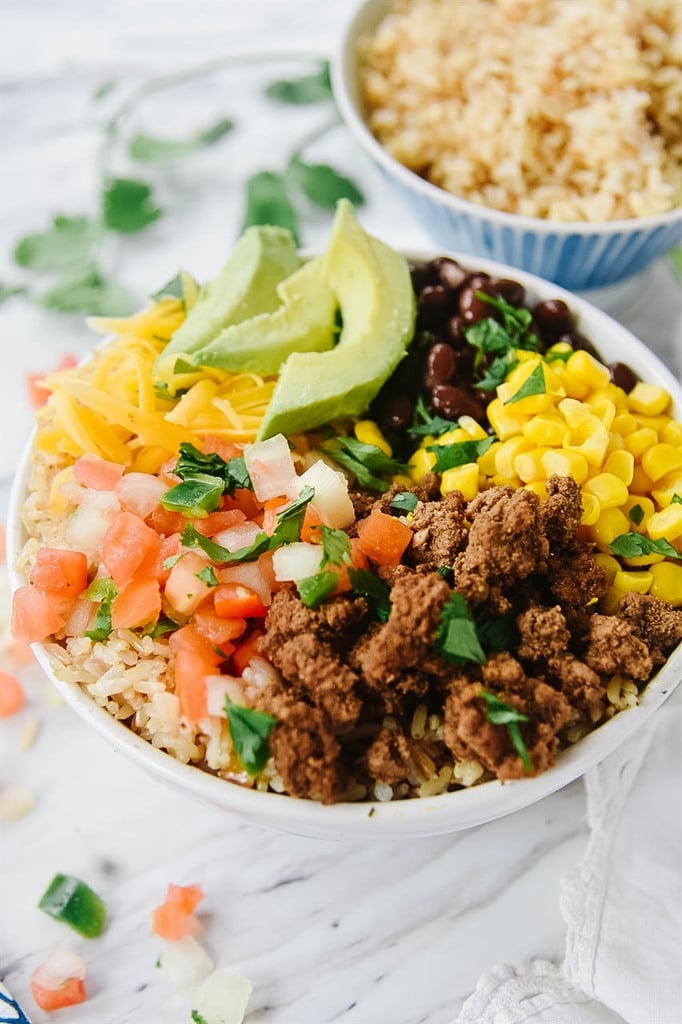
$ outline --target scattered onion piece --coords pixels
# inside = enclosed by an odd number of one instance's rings
[[[86,972],[85,962],[78,956],[57,946],[45,962],[31,976],[30,985],[34,1000],[39,1007],[48,1012],[85,1002],[86,996],[83,980]]]
[[[251,982],[242,976],[233,974],[225,969],[218,969],[208,976],[195,992],[193,1003],[194,1019],[199,1019],[208,1024],[242,1024],[249,999],[253,989]]]
[[[0,821],[11,822],[17,821],[27,815],[35,808],[36,800],[33,794],[26,787],[17,786],[6,789],[0,793]]]

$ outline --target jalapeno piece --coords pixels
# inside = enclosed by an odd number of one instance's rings
[[[99,897],[87,884],[72,876],[59,873],[54,877],[38,904],[39,908],[55,919],[66,924],[84,937],[96,939],[103,931],[106,915],[105,905]]]

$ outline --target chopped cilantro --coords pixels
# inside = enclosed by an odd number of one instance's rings
[[[112,630],[111,611],[111,606],[118,593],[118,589],[111,578],[96,578],[83,593],[82,597],[99,603],[92,628],[84,632],[85,636],[96,642],[105,640],[110,634]]]
[[[177,553],[179,554],[172,555],[162,561],[162,567],[165,571],[169,570],[178,562],[181,557],[181,553]]]
[[[644,511],[641,505],[637,504],[633,505],[628,513],[628,517],[635,525],[639,525],[642,523],[644,516]]]
[[[178,625],[165,615],[161,614],[157,622],[143,630],[143,635],[156,639],[161,636],[165,635],[178,629]]]
[[[370,571],[363,569],[348,568],[348,574],[354,594],[366,597],[373,615],[381,622],[386,622],[390,614],[390,588],[384,581]]]
[[[510,612],[496,617],[477,617],[476,622],[477,632],[482,646],[486,652],[494,652],[509,651],[517,647],[519,636],[514,613]]]
[[[125,178],[115,178],[106,182],[102,195],[103,221],[108,228],[123,233],[132,233],[143,229],[160,217],[162,212],[160,208],[154,206],[151,199],[152,189],[146,182]]]
[[[311,202],[324,209],[334,209],[339,199],[346,198],[356,207],[364,204],[364,196],[352,180],[341,174],[328,164],[312,164],[304,161],[297,155],[293,155],[287,168],[287,180],[302,191]]]
[[[392,511],[396,511],[405,514],[413,513],[419,502],[417,495],[410,491],[398,492],[391,501],[389,507]]]
[[[548,362],[560,361],[565,363],[574,355],[574,349],[571,348],[564,350],[549,349],[545,354],[543,358]]]
[[[453,592],[442,610],[435,643],[438,653],[447,660],[457,664],[468,662],[485,663],[486,657],[479,640],[475,623],[463,596]]]
[[[68,313],[86,313],[92,315],[124,315],[130,312],[131,298],[127,290],[119,285],[109,284],[104,280],[95,266],[73,274],[69,274],[57,281],[51,288],[37,296],[35,301],[45,308]]]
[[[288,230],[296,243],[300,244],[299,233],[299,216],[289,196],[285,175],[270,171],[260,171],[251,176],[246,182],[247,198],[247,206],[242,229],[255,225],[275,225]]]
[[[226,461],[216,453],[204,453],[188,442],[182,442],[179,449],[180,453],[174,471],[183,480],[192,477],[207,475],[223,479],[223,488],[226,493],[231,494],[237,489],[252,489],[253,486],[243,457],[237,457]],[[190,367],[191,371],[196,368]]]
[[[449,584],[452,585],[454,578],[454,570],[452,567],[445,565],[439,565],[436,570],[439,576]]]
[[[509,349],[507,352],[495,357],[485,369],[483,375],[474,385],[475,388],[483,391],[493,391],[505,380],[508,375],[518,364],[517,358],[513,349]]]
[[[682,504],[682,497],[679,493],[675,493],[671,501],[671,504]]]
[[[240,762],[250,776],[254,776],[263,770],[270,756],[268,737],[276,724],[276,719],[268,714],[234,703],[226,696],[226,714],[233,748]]]
[[[546,394],[546,384],[542,362],[539,362],[520,387],[517,392],[504,402],[504,405],[513,404],[522,400],[522,399],[536,395]]]
[[[129,153],[132,159],[142,162],[165,162],[193,154],[202,148],[216,143],[232,130],[235,122],[228,118],[224,118],[209,127],[198,132],[185,139],[176,139],[162,138],[145,134],[139,134],[133,137],[129,144]]]
[[[351,548],[350,539],[347,533],[340,529],[335,529],[322,525],[321,532],[323,553],[322,568],[325,568],[329,564],[342,565],[351,561]]]
[[[218,585],[219,582],[211,565],[207,565],[203,569],[196,573],[196,577],[210,587],[214,587]]]
[[[192,523],[188,523],[181,536],[182,543],[187,547],[200,548],[208,555],[212,562],[219,564],[229,564],[256,560],[262,553],[270,548],[271,538],[264,532],[259,533],[252,544],[238,549],[233,552],[199,533]]]
[[[273,549],[285,544],[293,543],[299,540],[307,506],[314,496],[314,488],[305,485],[296,499],[277,514],[277,524],[270,540],[270,548]]]
[[[498,725],[506,725],[513,745],[527,772],[533,771],[533,766],[519,728],[519,723],[528,721],[528,717],[501,700],[494,694],[482,688],[479,695],[486,703],[486,717],[491,724]]]
[[[202,474],[197,474],[168,489],[159,499],[162,507],[170,511],[176,511],[188,518],[203,518],[220,506],[223,492],[223,480],[213,476]]]
[[[352,437],[340,436],[322,445],[324,452],[354,474],[359,485],[369,489],[385,492],[389,487],[389,483],[383,478],[406,472],[407,466],[389,457],[379,447],[361,442]]]
[[[476,291],[475,296],[495,308],[502,316],[502,324],[492,317],[484,319],[466,328],[464,333],[468,343],[478,350],[474,365],[474,374],[478,379],[474,386],[480,390],[493,391],[517,365],[516,349],[537,351],[538,339],[529,329],[532,318],[531,312],[523,307],[512,306],[503,299],[490,296],[481,291]],[[485,355],[494,355],[495,357],[486,368],[485,363]]]
[[[201,1016],[197,1010],[191,1010],[191,1018],[194,1024],[207,1024],[205,1018]]]
[[[317,72],[293,79],[272,81],[265,89],[265,93],[268,98],[292,105],[308,105],[332,99],[329,65],[329,62],[325,61]]]
[[[339,578],[338,574],[332,571],[323,571],[295,582],[302,603],[308,607],[315,609],[329,596],[335,591]]]
[[[625,558],[632,558],[650,554],[659,554],[665,557],[680,559],[682,556],[668,540],[664,538],[654,540],[644,535],[636,533],[629,533],[621,535],[614,539],[609,546],[612,552]]]
[[[53,220],[52,224],[46,231],[24,236],[16,245],[14,251],[14,259],[20,266],[41,272],[50,271],[73,275],[91,271],[93,265],[91,251],[94,245],[102,236],[103,231],[101,225],[83,216],[72,217],[57,215]]]
[[[475,462],[479,457],[487,452],[496,439],[495,435],[478,440],[474,440],[445,445],[430,445],[427,450],[435,453],[437,458],[432,470],[436,473],[443,473],[450,469]]]
[[[420,395],[415,406],[414,412],[413,425],[407,432],[413,436],[432,436],[437,437],[451,430],[457,426],[456,422],[450,421],[438,415],[432,416],[429,412],[422,396]]]

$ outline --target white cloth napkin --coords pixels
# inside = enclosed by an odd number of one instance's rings
[[[561,910],[567,926],[566,957],[561,966],[537,959],[514,966],[498,965],[484,975],[462,1009],[456,1024],[661,1024],[682,1024],[682,691],[681,687],[639,734],[585,776],[590,837],[581,864],[562,879]]]

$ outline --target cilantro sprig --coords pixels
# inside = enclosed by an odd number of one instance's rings
[[[436,462],[431,470],[435,473],[443,473],[450,469],[476,462],[478,458],[487,452],[491,446],[497,439],[495,434],[479,440],[473,440],[445,445],[430,445],[427,450],[436,454]]]
[[[504,402],[504,405],[510,405],[532,396],[546,394],[546,381],[542,362],[539,362],[529,375],[514,394]]]
[[[406,431],[413,436],[432,436],[437,437],[453,429],[457,426],[456,422],[448,420],[438,415],[431,415],[429,412],[422,395],[420,395],[415,405],[413,417],[413,425]]]
[[[323,452],[352,473],[361,487],[382,492],[389,490],[390,483],[384,478],[408,471],[406,465],[388,456],[377,446],[361,442],[352,437],[339,436],[322,444]]]
[[[204,518],[211,512],[220,507],[223,491],[223,482],[220,478],[203,474],[197,474],[168,489],[160,498],[159,502],[163,508],[180,513],[188,518]]]
[[[233,748],[241,764],[251,777],[258,775],[264,768],[270,756],[269,737],[277,722],[273,716],[233,702],[226,696],[226,714]]]
[[[368,570],[362,569],[349,568],[348,573],[352,589],[355,594],[366,598],[373,616],[380,622],[387,622],[390,615],[390,588],[382,579]]]
[[[189,442],[182,442],[179,448],[180,454],[174,469],[175,474],[183,480],[194,477],[201,477],[205,475],[220,478],[223,482],[224,493],[231,494],[237,489],[254,489],[243,457],[236,457],[226,461],[216,453],[203,453]]]
[[[491,724],[507,726],[509,735],[515,750],[521,759],[525,770],[529,772],[533,771],[532,762],[520,731],[520,723],[529,721],[528,717],[518,711],[489,691],[482,688],[478,696],[484,700],[486,705],[486,717]]]
[[[96,578],[83,593],[83,597],[99,604],[91,629],[85,630],[84,635],[93,641],[98,642],[106,640],[112,632],[111,606],[118,593],[118,589],[111,578]]]
[[[530,329],[532,318],[531,312],[523,307],[515,307],[501,298],[490,296],[481,291],[475,291],[476,297],[496,309],[502,318],[502,323],[492,317],[486,318],[466,328],[464,332],[467,342],[478,350],[474,363],[474,373],[477,379],[474,385],[478,390],[493,391],[518,364],[516,349],[538,351],[538,338]]]
[[[341,566],[350,562],[351,558],[351,545],[349,535],[343,530],[330,528],[323,524],[320,529],[322,542],[323,556],[321,565],[323,569],[329,564]]]
[[[486,662],[486,656],[481,645],[473,618],[463,596],[453,592],[441,612],[440,621],[436,636],[435,647],[439,654],[448,661],[457,664],[471,662],[482,664]]]
[[[419,499],[416,494],[410,491],[403,491],[395,494],[389,505],[389,510],[403,514],[408,514],[413,513],[419,503]]]
[[[682,555],[666,538],[652,539],[642,534],[636,533],[627,533],[616,537],[609,545],[610,550],[615,554],[625,558],[632,558],[652,554],[656,554],[675,559],[681,559]]]
[[[308,607],[315,609],[319,607],[327,597],[331,596],[337,587],[339,577],[337,573],[327,570],[296,581],[296,586],[301,602]]]

